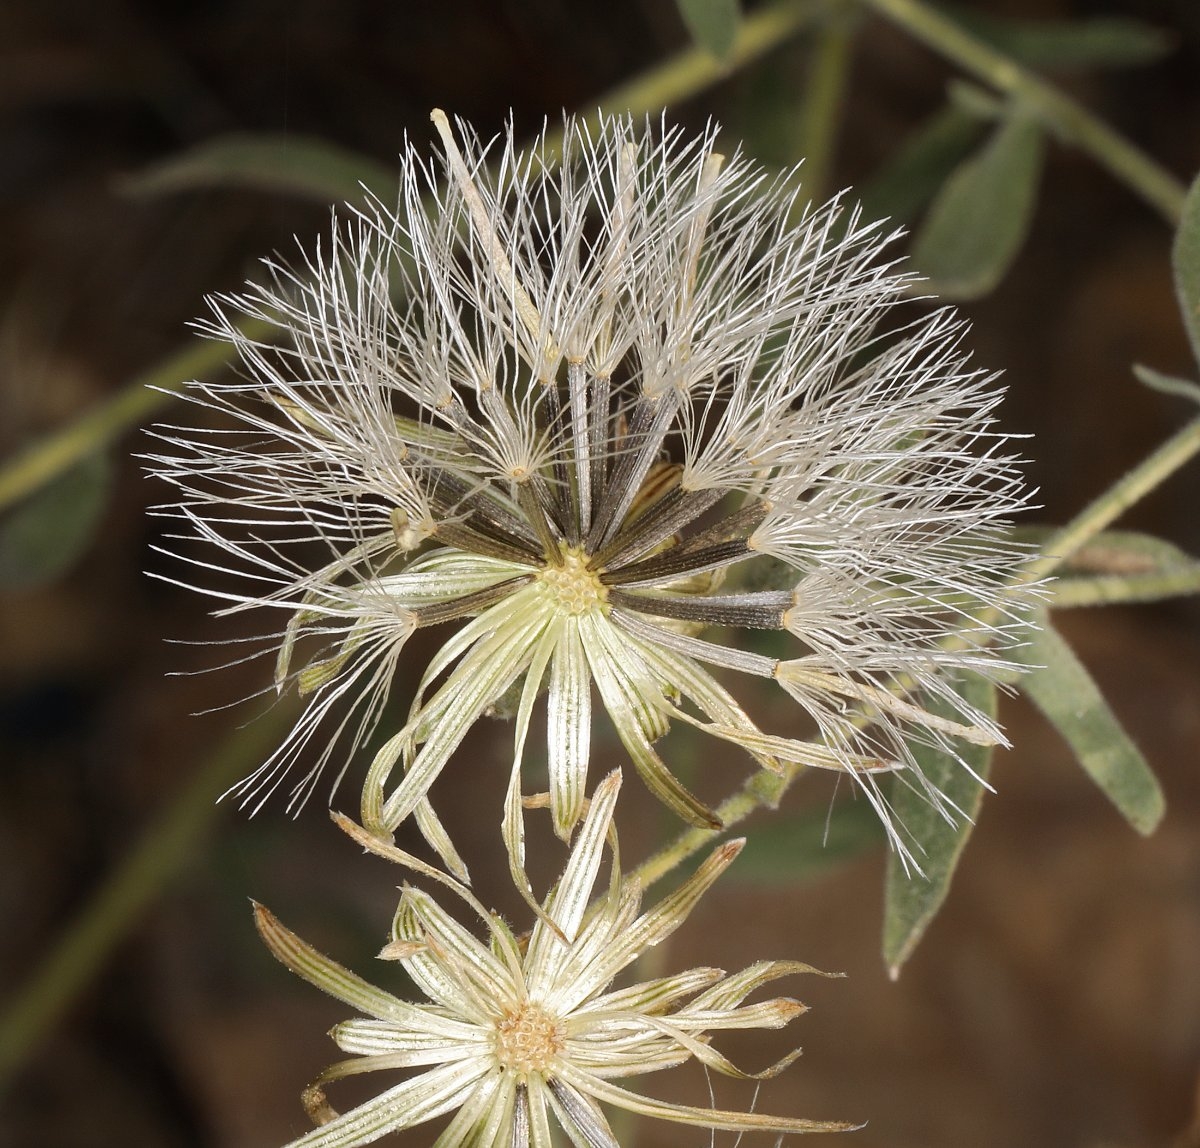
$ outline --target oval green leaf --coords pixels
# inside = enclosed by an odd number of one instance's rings
[[[1173,243],[1172,260],[1176,292],[1193,352],[1200,363],[1200,176],[1196,177],[1186,196],[1181,220]]]
[[[883,935],[883,956],[891,977],[895,980],[946,899],[956,867],[973,830],[989,770],[993,747],[960,742],[957,757],[924,744],[913,745],[913,754],[928,780],[963,814],[952,823],[930,804],[927,797],[900,772],[894,777],[889,799],[898,824],[902,824],[914,843],[914,851],[924,873],[911,873],[895,851],[889,852],[886,872]],[[976,675],[960,675],[955,689],[964,699],[989,716],[996,715],[996,686]],[[931,712],[956,721],[960,716],[944,703],[935,702],[928,707]]]
[[[1155,775],[1108,705],[1090,675],[1061,636],[1046,621],[1030,643],[1014,651],[1014,656],[1032,668],[1018,684],[1070,745],[1082,767],[1127,820],[1140,834],[1147,835],[1157,827],[1165,810],[1164,796]]]
[[[865,215],[872,219],[888,218],[903,222],[912,219],[930,200],[956,167],[977,143],[986,127],[979,119],[957,104],[951,102],[932,116],[914,133],[902,143],[862,190],[861,201]]]
[[[723,60],[730,56],[736,37],[740,19],[740,8],[738,0],[677,0],[677,7],[690,34],[697,43],[718,59]]]
[[[96,453],[87,457],[43,487],[8,515],[0,525],[0,585],[8,589],[27,589],[49,582],[66,572],[82,554],[93,538],[107,505],[112,482],[112,465],[106,453]]]
[[[982,150],[959,165],[936,197],[913,243],[912,258],[916,270],[927,278],[929,291],[949,299],[974,299],[987,293],[1002,279],[1019,251],[1031,223],[1043,158],[1044,143],[1041,129],[1031,117],[1016,111],[998,127]]]

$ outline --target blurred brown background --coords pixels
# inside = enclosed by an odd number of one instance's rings
[[[1171,809],[1156,837],[1140,840],[1094,790],[1055,735],[1021,702],[1003,713],[1017,750],[1003,756],[948,907],[897,984],[887,981],[878,952],[883,859],[876,850],[787,889],[727,878],[672,944],[669,962],[740,967],[760,957],[797,957],[850,976],[794,987],[815,1009],[769,1044],[726,1046],[755,1068],[802,1041],[806,1056],[758,1098],[762,1109],[870,1122],[840,1142],[863,1148],[1183,1148],[1200,1144],[1194,1104],[1200,1057],[1200,611],[1189,603],[1069,615],[1062,623],[1163,779]],[[0,17],[0,456],[71,419],[181,343],[205,292],[239,285],[258,256],[327,227],[326,207],[247,191],[212,191],[136,200],[115,193],[118,177],[223,131],[250,130],[319,135],[392,163],[404,132],[428,141],[428,108],[443,105],[491,134],[511,109],[521,132],[566,109],[590,109],[608,88],[681,48],[687,37],[669,0],[241,1],[175,4],[6,0]],[[390,968],[373,963],[402,876],[339,838],[316,801],[295,823],[276,805],[252,821],[225,807],[192,859],[26,1066],[0,1107],[0,1143],[24,1147],[246,1148],[279,1144],[306,1130],[299,1089],[337,1053],[322,1033],[345,1012],[274,965],[253,934],[246,898],[252,895],[338,958],[386,984]],[[137,433],[120,444],[112,503],[94,542],[65,578],[0,599],[0,998],[16,992],[74,913],[248,709],[190,716],[262,687],[266,670],[165,678],[217,662],[221,651],[164,642],[233,638],[243,623],[209,620],[203,599],[143,575],[166,564],[150,549],[165,526],[144,515],[162,497],[129,454],[149,447]],[[1008,426],[1036,434],[1026,448],[1047,521],[1062,521],[1191,415],[1184,402],[1146,391],[1131,378],[1130,361],[1193,374],[1171,289],[1166,225],[1083,156],[1053,145],[1031,239],[1012,274],[990,298],[968,306],[979,362],[1006,370]],[[1044,18],[1132,14],[1170,30],[1176,49],[1155,66],[1058,80],[1185,180],[1200,166],[1200,11],[1191,0],[1005,0],[988,11]],[[830,190],[862,181],[941,99],[949,69],[889,26],[871,20],[858,36]],[[694,126],[714,115],[767,164],[793,159],[799,136],[791,113],[806,78],[810,44],[801,38],[671,112]],[[472,856],[490,856],[507,730],[484,722],[462,754],[463,798],[439,797]],[[1124,520],[1200,553],[1199,470],[1193,465]],[[664,824],[631,784],[630,854],[637,857]],[[695,778],[704,796],[717,800],[744,777],[746,763],[732,756]],[[644,1085],[705,1103],[704,1079],[684,1071]],[[641,1144],[696,1144],[699,1131],[647,1126]],[[718,1103],[748,1105],[749,1087],[716,1082]],[[799,785],[795,802],[827,802],[829,788]],[[502,886],[483,877],[484,894],[508,905]]]

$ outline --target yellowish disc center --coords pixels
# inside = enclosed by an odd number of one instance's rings
[[[595,572],[590,567],[585,556],[573,547],[562,552],[559,565],[549,565],[540,572],[540,579],[551,593],[558,608],[571,615],[580,615],[598,608],[606,599],[607,591]]]
[[[496,1056],[502,1068],[524,1074],[546,1072],[555,1056],[563,1048],[563,1033],[561,1023],[535,1003],[526,1001],[515,1010],[506,1014],[496,1025]]]

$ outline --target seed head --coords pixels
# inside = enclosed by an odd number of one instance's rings
[[[406,151],[399,200],[349,215],[298,269],[268,260],[268,282],[214,300],[204,333],[231,341],[243,362],[241,379],[193,384],[186,397],[220,415],[216,429],[159,428],[167,446],[153,467],[183,492],[172,512],[215,551],[185,561],[243,576],[243,589],[215,591],[229,611],[275,611],[280,621],[268,638],[278,689],[294,686],[309,704],[289,738],[239,792],[257,802],[314,740],[321,751],[292,796],[303,800],[340,738],[353,751],[377,724],[408,638],[419,628],[454,623],[441,650],[424,669],[410,713],[371,765],[363,791],[363,823],[385,837],[412,814],[449,866],[463,870],[426,797],[469,728],[506,695],[515,695],[515,755],[505,824],[520,812],[520,764],[538,694],[546,691],[549,792],[556,831],[567,838],[583,813],[594,689],[642,780],[674,812],[695,825],[717,825],[715,813],[675,778],[654,745],[676,719],[743,748],[764,769],[791,763],[850,773],[898,840],[876,774],[895,770],[942,806],[911,746],[1003,741],[996,722],[960,697],[950,675],[1008,669],[997,652],[1022,636],[1028,602],[1010,587],[1023,554],[1005,523],[1023,501],[1021,482],[992,416],[1001,395],[991,375],[968,364],[963,323],[945,308],[889,324],[913,283],[886,254],[891,235],[840,200],[805,206],[794,172],[775,179],[740,155],[721,156],[713,129],[696,138],[619,117],[565,123],[560,155],[545,137],[521,151],[510,131],[489,145],[434,113],[443,153],[438,164]],[[799,706],[787,729],[763,732],[724,684],[746,675],[775,683]],[[244,333],[247,317],[271,328],[270,338]],[[755,630],[780,635],[761,653]]]

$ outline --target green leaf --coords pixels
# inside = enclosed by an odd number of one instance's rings
[[[264,133],[234,133],[216,137],[119,180],[118,189],[130,195],[147,196],[211,187],[237,187],[289,194],[330,202],[361,200],[363,185],[381,195],[391,195],[397,185],[397,173],[373,159],[313,137]]]
[[[112,467],[107,454],[97,453],[87,457],[42,488],[9,514],[0,526],[0,586],[10,589],[26,589],[49,582],[67,571],[82,554],[93,538],[107,504],[112,482]]]
[[[718,59],[728,59],[734,45],[740,19],[740,6],[738,0],[677,0],[678,9],[685,24],[694,40]]]
[[[1002,279],[1021,247],[1030,226],[1043,159],[1043,135],[1034,119],[1017,110],[998,127],[982,150],[958,166],[933,203],[913,244],[912,257],[916,269],[928,278],[929,291],[950,299],[971,299],[986,294]]]
[[[956,23],[1003,53],[1030,67],[1057,70],[1088,68],[1123,68],[1151,63],[1168,53],[1173,47],[1172,37],[1164,31],[1137,19],[1121,17],[1097,17],[1070,21],[1013,19],[991,15],[982,10],[954,5],[950,12]]]
[[[1172,260],[1176,292],[1193,352],[1200,363],[1200,175],[1191,185],[1185,199],[1182,218],[1175,236],[1172,253]]]
[[[777,818],[756,827],[727,879],[768,886],[791,885],[811,879],[882,844],[884,836],[878,817],[866,801],[842,802],[831,811],[823,808]]]
[[[931,117],[914,133],[907,138],[862,190],[861,200],[865,215],[870,219],[890,218],[899,221],[911,221],[935,194],[958,163],[967,155],[983,134],[984,124],[958,104],[949,104]]]
[[[1145,836],[1152,832],[1162,818],[1165,807],[1162,791],[1152,771],[1109,707],[1086,668],[1081,664],[1065,641],[1046,622],[1030,644],[1015,650],[1014,656],[1033,669],[1020,680],[1020,686],[1072,748],[1081,765],[1132,826]]]
[[[1052,609],[1080,607],[1106,604],[1156,601],[1200,592],[1200,561],[1169,542],[1142,533],[1123,531],[1105,531],[1095,536],[1060,565],[1049,588]],[[1023,527],[1013,533],[1016,540],[1042,546],[1057,532],[1053,528]]]
[[[890,799],[897,822],[903,825],[922,851],[918,855],[924,874],[911,874],[895,851],[889,852],[885,882],[883,957],[894,980],[946,899],[953,874],[974,826],[990,766],[992,747],[958,742],[959,758],[927,745],[913,744],[913,753],[924,774],[962,814],[952,825],[932,806],[922,790],[913,786],[901,772],[894,776]],[[991,717],[996,713],[996,686],[977,675],[961,675],[955,688],[963,699]],[[942,700],[929,704],[930,711],[955,721],[960,716]]]
[[[1003,96],[983,86],[962,79],[951,79],[947,86],[947,96],[951,104],[959,108],[977,120],[986,123],[995,123],[1007,119],[1009,114],[1009,104]]]
[[[1188,399],[1200,405],[1200,385],[1191,380],[1166,374],[1144,365],[1134,363],[1132,367],[1133,372],[1140,382],[1146,386],[1161,393]]]

